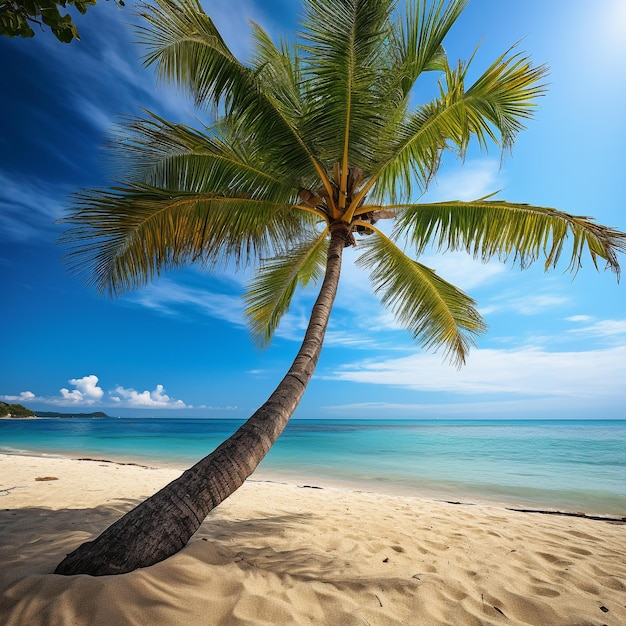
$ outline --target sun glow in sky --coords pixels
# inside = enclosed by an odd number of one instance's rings
[[[623,62],[626,51],[626,4],[621,0],[613,0],[606,3],[606,9],[600,2],[596,6],[596,10],[599,10],[598,18],[594,19],[592,12],[592,5],[589,6],[590,17],[592,26],[592,37],[596,38],[600,54],[605,53],[614,61],[617,69],[619,69],[620,64],[623,71]]]
[[[0,39],[0,271],[3,299],[0,311],[0,399],[44,410],[103,410],[113,415],[189,415],[244,418],[263,402],[287,369],[299,345],[316,292],[309,288],[296,297],[269,350],[259,351],[250,340],[240,297],[249,275],[230,272],[210,277],[198,269],[167,273],[153,284],[114,300],[99,297],[64,269],[57,225],[73,189],[106,185],[110,178],[102,148],[115,121],[143,106],[170,120],[195,124],[194,116],[203,117],[181,93],[156,83],[152,69],[142,69],[132,30],[130,5],[120,11],[112,2],[100,2],[76,20],[82,39],[67,46],[39,31],[33,40]],[[431,250],[420,260],[473,296],[490,326],[460,372],[416,346],[371,293],[368,277],[353,265],[354,251],[347,250],[340,290],[320,364],[296,417],[439,418],[626,418],[626,287],[609,272],[596,271],[588,257],[575,279],[561,268],[544,274],[541,262],[526,272],[495,262],[484,265],[462,254],[440,255]],[[450,59],[469,58],[480,42],[473,65],[476,74],[515,43],[538,64],[549,64],[548,93],[538,103],[536,117],[501,164],[497,147],[486,154],[472,148],[464,165],[446,155],[442,170],[424,200],[475,198],[500,190],[501,199],[555,207],[626,231],[622,155],[626,129],[623,107],[626,97],[626,5],[625,0],[527,0],[523,2],[473,0],[445,43]],[[295,0],[214,0],[203,3],[240,59],[250,53],[248,18],[258,22],[277,39],[285,36],[292,40],[298,27],[299,3]]]

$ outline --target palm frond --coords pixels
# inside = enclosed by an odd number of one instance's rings
[[[449,126],[449,109],[443,104],[436,101],[430,104],[418,107],[407,119],[399,125],[396,132],[395,143],[386,160],[378,165],[378,171],[374,174],[353,203],[355,207],[361,202],[367,192],[374,187],[373,200],[381,200],[386,197],[392,202],[412,196],[416,183],[421,192],[425,190],[438,169],[442,152],[446,148],[448,135],[456,130]]]
[[[486,329],[485,323],[475,308],[475,301],[454,286],[441,278],[431,269],[409,258],[389,239],[374,228],[374,234],[363,243],[365,250],[357,261],[357,265],[370,271],[370,279],[383,304],[390,309],[400,324],[409,330],[414,338],[428,349],[444,348],[446,357],[458,366],[464,363],[470,346],[475,344],[475,337]]]
[[[372,135],[384,125],[389,106],[381,97],[379,84],[383,76],[383,69],[387,67],[384,44],[389,32],[389,16],[394,4],[393,0],[305,0],[306,29],[303,33],[303,66],[306,73],[306,90],[312,105],[306,123],[309,135],[314,136],[322,159],[342,163],[341,184],[345,188],[348,166],[366,169],[371,159],[370,148]]]
[[[394,69],[399,75],[399,84],[403,96],[407,96],[422,72],[432,70],[444,71],[446,54],[443,45],[444,39],[467,5],[470,0],[439,0],[431,2],[407,0],[405,14],[399,19],[391,35],[391,45],[393,53],[397,58],[394,64]]]
[[[511,148],[519,131],[525,128],[523,120],[531,119],[536,105],[536,99],[545,93],[545,85],[540,82],[547,73],[547,66],[534,67],[528,57],[519,53],[509,55],[510,51],[500,56],[467,90],[465,80],[469,64],[459,63],[456,69],[447,68],[445,90],[442,86],[442,99],[451,105],[458,127],[457,135],[449,137],[464,151],[472,137],[476,137],[483,148],[487,148],[488,139],[500,145],[504,151]]]
[[[140,42],[148,50],[143,59],[146,66],[156,65],[159,78],[176,84],[189,90],[198,106],[205,106],[210,103],[217,105],[223,99],[230,99],[238,92],[250,87],[250,71],[237,60],[228,47],[210,17],[205,14],[199,0],[154,0],[153,4],[143,4],[140,14],[147,24],[137,27]]]
[[[435,102],[418,108],[413,114],[407,115],[411,90],[422,72],[432,70],[445,71],[448,66],[443,40],[468,4],[468,0],[439,0],[414,2],[407,0],[405,13],[396,19],[390,30],[387,61],[388,65],[377,79],[384,86],[382,99],[388,112],[378,133],[378,141],[372,144],[372,152],[375,156],[371,165],[369,181],[353,201],[347,213],[349,219],[368,193],[374,188],[374,201],[388,197],[394,200],[411,197],[415,183],[424,190],[439,166],[441,152],[447,145],[448,132],[455,132],[447,127],[446,117],[441,116],[449,104]]]
[[[328,241],[328,231],[326,227],[322,232],[317,233],[308,240],[301,243],[283,255],[263,260],[260,268],[253,279],[245,296],[247,306],[246,315],[250,318],[252,335],[264,346],[269,344],[282,317],[287,311],[294,293],[298,285],[306,286],[310,280],[317,281],[324,273]]]
[[[292,206],[251,199],[179,192],[135,184],[103,190],[89,190],[75,195],[72,211],[61,222],[70,226],[60,239],[70,248],[66,258],[71,271],[83,275],[87,283],[96,287],[98,291],[115,295],[145,284],[165,270],[196,263],[211,269],[232,260],[243,266],[284,250],[300,240],[303,228],[310,228],[314,220],[309,214],[293,210]]]
[[[510,148],[518,132],[524,127],[522,121],[532,117],[536,99],[545,89],[539,82],[546,73],[546,67],[533,67],[528,58],[520,55],[504,55],[498,58],[470,88],[466,89],[465,80],[469,64],[461,64],[454,70],[446,65],[445,83],[440,84],[440,96],[431,102],[418,108],[399,126],[393,147],[376,166],[368,182],[354,199],[351,208],[355,208],[372,189],[376,200],[388,197],[394,202],[410,196],[415,182],[423,192],[438,169],[442,150],[456,145],[462,157],[472,138],[476,138],[480,145],[486,149],[489,140],[506,149]]]
[[[395,236],[407,238],[420,254],[432,242],[442,250],[465,250],[479,259],[512,259],[524,268],[544,254],[546,268],[556,265],[567,243],[571,243],[570,270],[578,270],[586,250],[596,266],[600,258],[619,276],[618,254],[626,251],[626,234],[584,218],[546,208],[491,200],[404,205],[398,203],[417,186],[423,192],[436,173],[444,149],[463,155],[474,138],[482,148],[492,141],[507,150],[532,114],[546,68],[533,67],[526,56],[509,51],[497,59],[470,87],[466,86],[469,62],[451,68],[442,45],[444,38],[467,4],[467,0],[408,0],[406,14],[396,19],[393,15],[397,0],[303,0],[306,12],[301,46],[275,45],[261,26],[252,26],[256,49],[248,66],[234,56],[198,0],[157,0],[142,6],[141,42],[147,47],[146,64],[155,66],[159,77],[190,91],[198,107],[213,107],[219,121],[199,129],[166,121],[148,112],[120,127],[116,149],[120,184],[104,190],[87,190],[75,195],[62,239],[69,247],[68,262],[90,285],[114,295],[145,283],[165,270],[197,262],[211,270],[223,263],[262,265],[246,296],[253,332],[265,342],[270,340],[298,285],[319,277],[325,257],[329,222],[340,219],[368,236],[358,265],[369,270],[376,293],[406,328],[427,347],[443,347],[450,358],[462,364],[471,343],[485,326],[470,297],[406,255],[373,225],[377,219],[396,218]],[[429,70],[443,71],[438,98],[409,112],[412,89],[420,74]]]
[[[139,27],[140,42],[149,50],[144,59],[146,65],[156,65],[159,78],[169,81],[190,92],[198,106],[222,106],[226,115],[237,119],[237,128],[240,138],[255,136],[257,141],[264,144],[268,153],[284,171],[290,171],[294,177],[308,178],[316,174],[323,178],[324,173],[315,156],[291,123],[290,115],[279,102],[265,91],[254,70],[238,61],[227,46],[213,22],[205,13],[197,0],[154,0],[154,4],[145,5],[141,14],[147,25]]]
[[[556,267],[567,240],[571,237],[570,271],[576,271],[582,264],[582,254],[587,250],[597,268],[598,257],[604,259],[610,268],[619,275],[618,253],[626,251],[626,235],[614,229],[597,224],[587,217],[576,216],[550,208],[500,201],[479,200],[471,202],[455,201],[414,205],[399,212],[396,224],[395,236],[406,236],[420,254],[429,243],[437,245],[440,250],[464,250],[483,261],[496,257],[505,261],[511,258],[523,268],[536,261],[541,255],[545,256],[545,268]]]
[[[229,133],[229,129],[218,126],[201,131],[182,124],[173,124],[147,111],[148,118],[130,118],[126,123],[117,127],[115,139],[111,147],[115,157],[115,174],[118,179],[139,182],[156,187],[178,191],[227,195],[234,193],[257,199],[276,202],[288,202],[295,198],[297,190],[285,184],[280,172],[272,172],[272,163],[268,163],[256,142],[250,140],[243,142]]]
[[[275,99],[294,127],[298,126],[301,118],[305,115],[306,102],[303,100],[301,90],[302,77],[300,69],[300,61],[297,48],[290,48],[287,42],[283,42],[279,48],[259,24],[253,23],[253,35],[256,45],[254,60],[254,66],[257,78],[265,87],[263,91],[267,96]]]

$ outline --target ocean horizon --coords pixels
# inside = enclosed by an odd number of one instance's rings
[[[626,517],[626,420],[432,420],[308,419],[292,419],[251,479],[268,480],[478,503],[495,503],[516,507]],[[61,418],[0,419],[0,453],[102,459],[118,462],[187,468],[210,452],[235,431],[244,420],[189,417],[143,417]]]

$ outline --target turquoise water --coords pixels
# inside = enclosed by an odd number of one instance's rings
[[[425,421],[293,420],[261,465],[254,477],[320,485],[350,486],[358,489],[468,501],[495,501],[513,505],[626,516],[626,421]],[[0,420],[0,452],[64,455],[187,467],[209,452],[237,429],[241,422],[233,420],[172,418],[57,418],[26,420]]]

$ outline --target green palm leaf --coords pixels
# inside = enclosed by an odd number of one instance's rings
[[[267,33],[257,24],[253,23],[253,34],[256,45],[254,60],[254,65],[257,78],[264,86],[264,92],[268,98],[274,99],[292,126],[297,127],[305,113],[308,105],[302,94],[302,74],[300,70],[301,64],[297,48],[290,49],[289,45],[284,41],[279,49]]]
[[[287,311],[297,286],[306,286],[310,280],[317,281],[324,273],[326,256],[328,245],[328,229],[326,228],[320,233],[290,250],[287,254],[264,260],[250,285],[245,297],[247,305],[246,315],[250,318],[252,334],[263,345],[269,344],[281,318]]]
[[[397,56],[393,67],[398,71],[402,96],[407,96],[422,72],[430,70],[444,71],[446,66],[445,60],[446,56],[442,41],[468,4],[469,0],[453,0],[449,2],[439,0],[430,4],[408,0],[406,4],[405,14],[397,22],[390,35],[392,54]]]
[[[307,76],[306,87],[311,107],[306,123],[307,135],[314,135],[323,159],[342,162],[342,177],[341,186],[345,190],[348,166],[356,166],[366,170],[371,160],[371,137],[382,127],[388,114],[389,102],[384,102],[381,92],[383,69],[387,67],[384,44],[389,31],[389,17],[394,0],[305,0],[306,29],[303,33],[304,45],[303,65]]]
[[[308,178],[315,174],[323,174],[316,158],[290,121],[290,115],[277,98],[268,95],[254,69],[241,64],[228,48],[211,19],[205,13],[197,0],[154,0],[154,5],[144,5],[142,16],[148,25],[139,27],[140,40],[149,51],[144,59],[146,65],[156,65],[159,78],[172,82],[189,91],[198,106],[223,106],[227,117],[236,116],[239,136],[253,136],[263,143],[275,162],[284,165],[294,177]]]
[[[465,250],[485,262],[495,256],[505,261],[511,257],[524,268],[536,261],[542,253],[545,257],[545,269],[556,266],[568,237],[572,237],[572,250],[568,268],[575,272],[581,265],[583,252],[587,249],[597,268],[597,257],[604,259],[612,270],[619,274],[618,252],[626,251],[626,235],[614,229],[593,223],[590,218],[572,215],[550,208],[500,201],[479,200],[472,202],[455,201],[415,205],[400,211],[395,227],[397,236],[406,236],[420,254],[430,242],[442,250]]]
[[[424,347],[436,349],[444,347],[445,356],[458,366],[464,363],[470,346],[475,344],[475,337],[486,329],[485,323],[475,308],[475,301],[454,286],[442,279],[431,269],[407,257],[392,241],[377,230],[364,244],[365,250],[357,261],[357,265],[369,270],[372,283],[383,304],[390,309],[400,324],[409,330],[415,339],[421,342]]]
[[[445,82],[440,84],[440,97],[418,108],[403,121],[399,123],[392,147],[377,164],[368,182],[354,199],[351,208],[355,209],[370,191],[374,189],[374,199],[381,200],[387,196],[393,203],[412,195],[415,183],[423,192],[438,169],[443,150],[455,145],[463,156],[472,138],[476,138],[481,146],[486,147],[488,139],[501,144],[504,150],[511,147],[517,133],[524,127],[521,120],[531,118],[535,105],[534,100],[544,92],[540,82],[546,72],[546,67],[533,67],[528,58],[520,55],[509,56],[505,54],[498,58],[468,90],[464,85],[469,64],[460,64],[454,71],[446,65]]]
[[[349,217],[376,183],[376,199],[380,200],[385,197],[396,198],[402,196],[410,197],[412,187],[416,181],[424,188],[437,168],[441,150],[446,146],[445,135],[431,120],[437,116],[432,106],[420,107],[414,115],[407,116],[410,92],[418,78],[424,71],[435,70],[443,71],[447,68],[446,55],[442,43],[446,35],[467,5],[467,0],[438,1],[432,2],[406,2],[405,13],[394,22],[389,31],[388,56],[378,69],[377,83],[382,88],[372,91],[377,95],[376,102],[383,107],[378,113],[380,127],[370,134],[370,179],[348,213]],[[402,152],[404,143],[412,144],[408,151]]]
[[[223,197],[206,194],[184,193],[137,184],[104,191],[87,191],[76,195],[72,214],[61,222],[70,225],[61,239],[71,248],[67,258],[71,269],[85,276],[87,283],[95,286],[100,291],[115,295],[145,284],[165,270],[198,263],[210,269],[233,258],[237,264],[247,264],[290,247],[302,237],[302,229],[311,227],[312,217],[306,213],[294,210],[288,205],[237,197]]]
[[[533,67],[529,59],[521,54],[509,55],[505,53],[492,64],[468,90],[464,86],[465,78],[470,64],[459,63],[457,70],[446,69],[446,91],[441,98],[452,104],[451,111],[455,114],[458,127],[458,137],[450,136],[464,152],[471,136],[476,137],[483,148],[487,148],[488,139],[500,144],[504,150],[511,149],[518,132],[524,128],[523,120],[532,118],[536,103],[536,99],[544,93],[545,87],[540,81],[545,77],[547,70],[546,66]]]
[[[140,41],[147,50],[144,60],[145,65],[156,65],[159,78],[172,82],[189,90],[198,106],[205,106],[210,103],[217,105],[221,99],[229,99],[250,86],[250,72],[236,58],[229,49],[213,22],[204,12],[198,0],[155,0],[154,4],[142,6],[141,16],[146,24],[137,27]]]
[[[201,131],[182,124],[172,124],[148,112],[149,118],[134,118],[117,129],[117,135],[113,150],[117,158],[115,172],[121,180],[140,181],[151,186],[188,192],[211,193],[226,195],[234,193],[273,202],[289,202],[295,200],[297,189],[286,184],[281,173],[272,171],[272,165],[255,140],[241,141],[226,128],[216,126]]]
[[[447,146],[447,138],[451,131],[448,126],[448,112],[446,106],[435,101],[429,105],[419,107],[406,121],[399,125],[396,133],[394,149],[388,159],[380,165],[377,173],[371,177],[369,183],[362,191],[361,195],[375,185],[373,198],[377,200],[389,198],[391,202],[412,196],[415,183],[422,191],[426,188],[438,168],[442,151]]]

